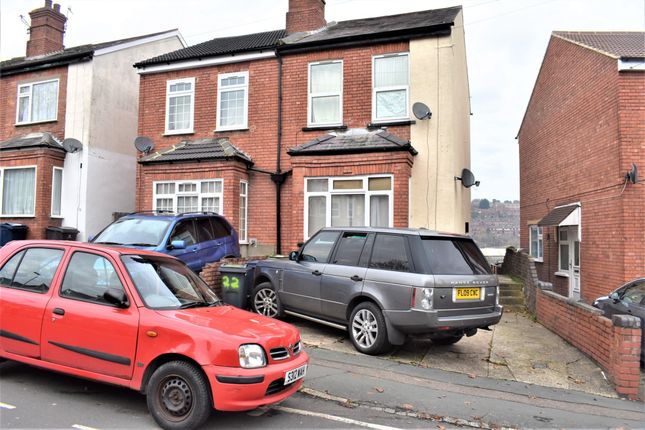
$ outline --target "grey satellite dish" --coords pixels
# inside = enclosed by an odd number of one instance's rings
[[[75,153],[81,150],[83,146],[81,142],[78,140],[74,138],[67,138],[63,140],[62,145],[66,152],[71,153]]]
[[[137,150],[141,152],[146,153],[150,152],[154,147],[154,144],[151,139],[145,136],[137,136],[134,141],[134,145]]]
[[[480,181],[476,181],[474,175],[469,169],[465,168],[464,168],[461,173],[461,177],[454,177],[455,180],[460,180],[465,188],[469,188],[473,186],[474,185],[478,187],[480,185]]]
[[[637,167],[635,163],[632,163],[632,166],[630,171],[625,175],[625,179],[629,181],[633,184],[636,184],[638,181],[638,171]]]
[[[420,120],[429,119],[431,118],[432,114],[432,113],[427,105],[421,102],[415,102],[412,107],[412,110],[415,117]]]

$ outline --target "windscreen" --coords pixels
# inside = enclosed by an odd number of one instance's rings
[[[422,240],[432,273],[438,275],[480,275],[491,274],[489,265],[475,243],[471,239],[448,238],[431,238],[429,237]]]
[[[195,274],[184,264],[174,259],[150,256],[127,255],[121,257],[140,296],[147,307],[154,309],[182,309],[196,307],[214,306],[221,303],[215,293]]]
[[[97,236],[92,243],[116,244],[130,246],[144,246],[155,247],[159,245],[163,239],[170,224],[169,220],[145,218],[125,218],[117,221],[110,225]]]

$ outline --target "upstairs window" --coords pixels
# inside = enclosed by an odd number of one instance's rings
[[[373,121],[379,121],[405,120],[409,118],[408,110],[409,88],[408,54],[398,54],[394,55],[377,56],[373,58]]]
[[[239,72],[241,73],[222,74],[218,76],[218,94],[217,117],[217,130],[221,130],[244,129],[248,127],[248,72]]]
[[[195,78],[189,78],[187,79],[173,80],[167,82],[166,117],[166,134],[193,133],[194,100]]]
[[[20,124],[51,121],[57,120],[57,112],[59,79],[31,83],[18,86],[17,107],[17,116],[16,123]]]
[[[342,122],[342,82],[343,76],[342,69],[343,65],[342,61],[332,61],[334,62],[314,63],[309,64],[308,114],[308,126],[340,125]]]

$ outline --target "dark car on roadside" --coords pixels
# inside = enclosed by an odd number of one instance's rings
[[[347,330],[356,350],[368,354],[378,354],[386,351],[393,345],[403,345],[407,334],[427,334],[437,344],[451,344],[499,322],[504,309],[499,304],[498,280],[474,240],[467,236],[435,232],[423,229],[403,229],[359,227],[325,228],[317,233],[297,251],[293,251],[288,259],[270,259],[254,262],[251,302],[252,311],[275,318],[287,314]]]
[[[240,256],[239,240],[237,232],[224,217],[215,213],[186,213],[178,214],[162,211],[150,211],[133,213],[123,216],[106,227],[89,241],[97,244],[118,245],[160,252],[176,257],[183,261],[195,272],[201,271],[204,265],[226,258]]]
[[[609,295],[600,297],[593,302],[593,306],[601,309],[606,317],[610,318],[614,315],[622,314],[634,316],[640,318],[642,328],[645,321],[645,277],[632,280],[613,291]],[[645,338],[641,335],[641,367],[645,367]]]

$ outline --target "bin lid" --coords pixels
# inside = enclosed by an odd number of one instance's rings
[[[8,222],[0,224],[3,227],[11,229],[17,229],[28,228],[28,226],[23,224],[15,223],[11,223]]]
[[[239,273],[245,273],[247,268],[245,264],[224,264],[220,266],[220,272]]]
[[[48,225],[47,230],[65,233],[76,233],[80,232],[75,228],[73,227],[65,227],[49,226]]]

